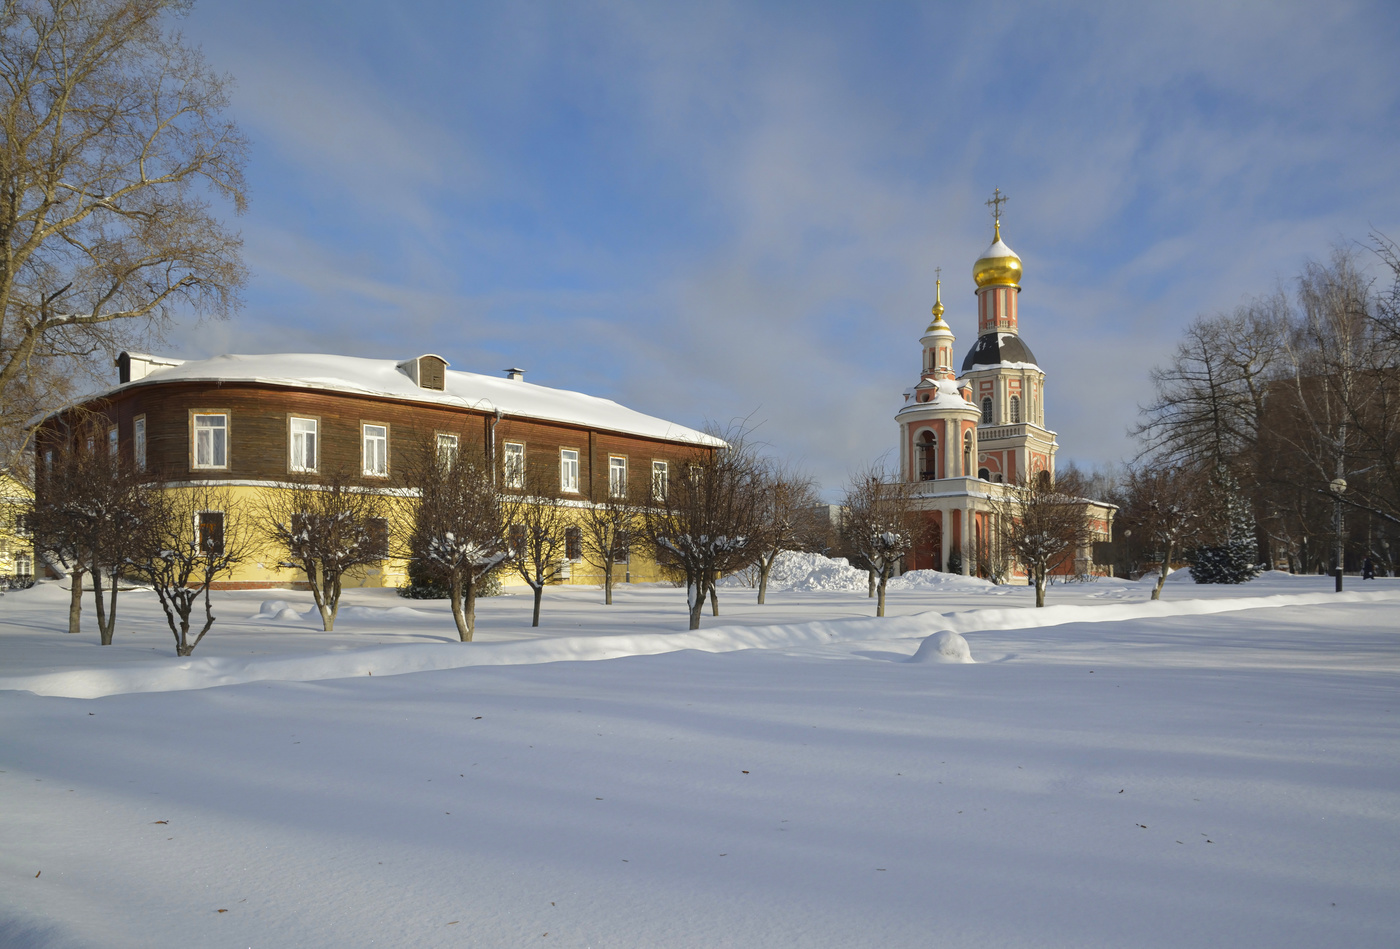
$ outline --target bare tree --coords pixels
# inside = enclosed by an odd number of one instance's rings
[[[1270,383],[1281,375],[1288,324],[1286,299],[1277,294],[1252,301],[1229,314],[1198,318],[1190,325],[1169,364],[1152,372],[1158,400],[1141,410],[1145,420],[1133,431],[1143,444],[1142,456],[1152,456],[1170,464],[1205,470],[1249,456],[1257,445]]]
[[[671,479],[645,509],[643,524],[649,542],[658,550],[658,558],[666,561],[685,578],[690,629],[698,629],[705,596],[711,590],[717,575],[727,567],[751,562],[758,528],[756,469],[751,451],[741,433],[728,436],[725,447],[695,449],[677,467],[677,476]]]
[[[378,564],[387,558],[388,523],[385,496],[356,486],[346,470],[332,470],[317,480],[308,479],[281,483],[265,494],[256,518],[266,539],[288,555],[280,566],[301,571],[306,578],[326,630],[333,630],[345,575],[352,570]]]
[[[854,551],[874,576],[877,601],[876,616],[884,617],[887,585],[901,561],[918,543],[923,526],[913,504],[912,486],[879,465],[872,465],[853,476],[847,486],[844,503],[846,510],[846,536]]]
[[[221,317],[236,307],[245,275],[240,256],[241,240],[218,219],[211,198],[242,213],[247,142],[234,124],[219,115],[227,107],[226,78],[210,72],[198,51],[165,27],[164,17],[189,5],[183,0],[7,0],[0,16],[0,294],[0,440],[10,451],[23,447],[19,424],[65,375],[48,370],[56,360],[83,365],[90,355],[109,352],[125,337],[158,328],[179,309]]]
[[[438,452],[434,440],[405,466],[407,484],[418,497],[409,509],[400,512],[395,521],[395,534],[411,560],[417,563],[430,578],[447,585],[453,615],[462,643],[474,640],[476,596],[481,584],[507,560],[502,508],[491,461],[483,453],[464,449],[449,453]]]
[[[759,577],[757,603],[763,605],[772,568],[779,554],[785,550],[796,551],[819,550],[823,543],[822,531],[824,527],[817,518],[819,501],[813,479],[781,466],[771,466],[762,472],[758,485],[758,530],[755,547]]]
[[[1025,568],[1035,585],[1035,606],[1045,606],[1045,591],[1052,573],[1073,562],[1078,552],[1093,543],[1094,536],[1082,479],[1072,473],[1054,479],[1048,471],[1040,471],[1020,484],[1007,484],[992,503],[1001,539]]]
[[[633,502],[633,496],[639,493],[630,484],[604,484],[600,483],[595,492],[598,496],[580,515],[578,525],[581,535],[583,559],[602,572],[606,606],[612,604],[615,565],[627,562],[639,545],[638,529],[640,525],[639,506]]]
[[[1160,561],[1157,580],[1150,599],[1158,600],[1171,567],[1173,556],[1180,554],[1198,538],[1201,519],[1198,504],[1197,481],[1201,475],[1181,468],[1148,466],[1128,470],[1125,505],[1119,516],[1126,531],[1131,529],[1146,552]]]
[[[561,501],[552,472],[531,468],[526,471],[523,489],[503,495],[502,504],[510,553],[510,563],[533,592],[532,627],[538,627],[544,586],[561,581],[568,562],[569,531],[578,531]]]
[[[37,548],[63,555],[91,576],[101,645],[113,643],[120,570],[125,563],[126,555],[148,518],[150,498],[143,476],[126,459],[110,452],[96,429],[84,428],[72,439],[54,451],[49,467],[41,473],[32,519]],[[73,600],[70,604],[70,632],[75,630],[81,595],[81,572],[73,571]]]
[[[208,486],[177,488],[157,486],[150,494],[147,515],[134,548],[125,559],[128,567],[137,576],[150,583],[158,597],[175,640],[177,656],[189,656],[215,623],[210,594],[212,583],[248,558],[252,549],[252,533],[237,505],[226,491]],[[202,597],[204,623],[191,641],[191,616]]]

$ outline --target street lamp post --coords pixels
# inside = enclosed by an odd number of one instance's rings
[[[1342,496],[1348,486],[1345,478],[1337,477],[1329,485],[1330,489],[1334,495],[1334,526],[1336,538],[1336,547],[1335,554],[1336,558],[1335,589],[1339,593],[1343,591],[1343,576],[1344,554]]]

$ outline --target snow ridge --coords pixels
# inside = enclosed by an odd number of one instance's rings
[[[923,638],[942,630],[963,635],[975,631],[1037,628],[1084,622],[1102,622],[1306,605],[1400,601],[1400,595],[1389,591],[1372,593],[1312,593],[1217,599],[965,610],[946,614],[931,611],[906,617],[865,618],[753,627],[725,626],[689,632],[555,638],[520,642],[416,644],[369,647],[351,652],[242,659],[219,657],[157,660],[111,669],[82,670],[0,677],[0,689],[74,698],[96,698],[113,694],[189,690],[259,681],[311,681],[367,675],[392,675],[475,666],[600,660],[692,649],[709,652],[810,647],[836,643]],[[279,619],[287,607],[267,611]],[[266,603],[264,609],[282,604]]]

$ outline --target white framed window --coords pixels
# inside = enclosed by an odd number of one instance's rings
[[[970,475],[972,471],[972,451],[973,441],[971,431],[964,432],[963,459],[963,469],[961,473],[965,477]]]
[[[290,430],[289,466],[292,471],[301,472],[316,472],[318,464],[318,420],[310,418],[292,417],[289,424]]]
[[[147,450],[146,429],[146,417],[142,415],[135,418],[133,422],[133,462],[138,470],[145,470],[147,461],[146,454]]]
[[[517,489],[523,488],[525,477],[525,445],[520,443],[505,442],[503,453],[503,478],[505,487]]]
[[[108,430],[108,451],[110,456],[115,457],[119,454],[119,430],[115,425]]]
[[[1014,424],[1021,422],[1021,414],[1020,409],[1021,405],[1019,396],[1014,395],[1009,398],[1009,406],[1010,422]]]
[[[652,494],[654,500],[663,501],[667,499],[669,487],[669,467],[666,461],[653,461],[652,468]]]
[[[388,473],[388,426],[362,422],[362,469],[364,476],[387,477]]]
[[[627,494],[627,458],[618,456],[609,456],[609,493],[612,498],[625,498]]]
[[[436,436],[436,451],[439,464],[449,469],[454,466],[458,456],[459,440],[457,434],[439,433]]]
[[[193,417],[194,447],[193,458],[193,467],[197,469],[208,468],[226,468],[228,448],[228,415],[223,413],[215,414],[205,414],[195,413]]]
[[[570,449],[560,449],[560,490],[568,492],[577,492],[579,488],[579,451]]]

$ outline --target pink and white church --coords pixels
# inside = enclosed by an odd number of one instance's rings
[[[955,337],[941,301],[941,280],[937,280],[933,319],[921,337],[922,369],[919,382],[904,392],[904,406],[898,411],[900,472],[913,488],[916,506],[935,527],[923,548],[914,550],[905,568],[957,569],[968,575],[979,571],[979,555],[995,543],[996,500],[1006,494],[1006,485],[1020,484],[1042,472],[1055,473],[1056,433],[1044,426],[1044,372],[1019,332],[1020,258],[1001,238],[999,214],[995,217],[993,241],[972,266],[977,298],[978,337],[956,372],[954,368]],[[1098,539],[1108,540],[1116,507],[1110,504],[1085,500]],[[1088,547],[1060,567],[1058,572],[1079,574],[1100,572]],[[998,193],[990,203],[997,212],[1004,198]]]

